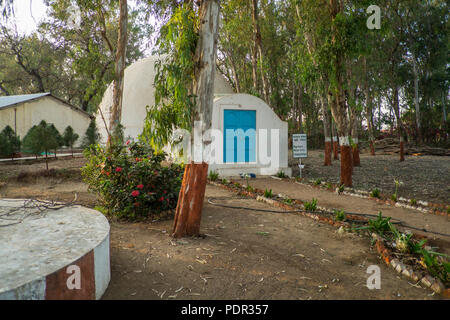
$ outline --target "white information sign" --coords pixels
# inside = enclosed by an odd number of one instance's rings
[[[307,158],[307,135],[305,134],[293,134],[293,158]]]

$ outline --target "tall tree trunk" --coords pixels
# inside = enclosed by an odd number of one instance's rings
[[[261,76],[263,87],[263,91],[264,99],[267,104],[270,104],[269,93],[269,87],[266,75],[264,71],[263,59],[263,55],[262,42],[258,14],[259,16],[258,5],[258,0],[252,0],[252,15],[254,35],[254,49],[258,51],[254,53],[254,58],[256,62],[259,55],[259,60],[261,72]]]
[[[397,122],[397,126],[399,139],[400,147],[399,157],[399,161],[403,161],[405,160],[404,153],[404,145],[403,130],[403,126],[401,121],[401,117],[399,105],[399,91],[397,86],[396,85],[393,91],[393,106],[394,114],[396,118]]]
[[[441,128],[443,131],[444,137],[443,137],[446,142],[447,140],[447,119],[446,97],[444,91],[442,94],[442,115],[443,113],[442,124]]]
[[[352,110],[352,135],[351,133],[352,139],[352,156],[353,166],[360,166],[359,142],[358,135],[358,128],[359,118],[356,112],[356,110]]]
[[[207,132],[211,127],[215,66],[217,47],[217,40],[220,8],[219,0],[203,0],[200,4],[199,14],[201,23],[198,42],[194,59],[195,70],[194,93],[197,97],[195,110],[193,116],[193,137],[197,136],[195,127],[199,131],[200,141],[195,141],[191,145],[194,149],[192,153],[195,160],[186,166],[177,206],[172,235],[173,237],[192,236],[200,235],[200,225],[207,178],[208,164],[204,162],[203,155],[203,148],[210,148],[212,138]]]
[[[364,71],[365,75],[364,80],[365,102],[366,110],[366,116],[368,132],[370,151],[372,156],[376,155],[375,154],[374,144],[373,121],[373,112],[372,97],[371,99],[368,81],[367,62],[366,57],[364,57],[363,60]]]
[[[301,84],[302,83],[299,83],[298,92],[298,99],[297,104],[298,112],[298,116],[299,132],[302,133],[303,133],[303,118],[302,114],[303,108],[303,88]]]
[[[321,95],[320,98],[320,102],[323,115],[324,140],[325,140],[324,166],[331,166],[332,164],[331,158],[332,148],[331,136],[330,127],[330,116],[327,103],[325,101],[323,95]]]
[[[332,46],[338,48],[331,59],[335,70],[334,88],[329,88],[328,96],[330,101],[330,105],[332,114],[337,126],[341,148],[341,162],[340,183],[348,187],[352,187],[352,156],[349,136],[350,136],[351,129],[348,118],[348,110],[345,97],[344,84],[345,86],[345,56],[339,47],[336,37],[337,33],[337,27],[334,21],[339,13],[343,11],[342,3],[338,0],[330,0],[329,4],[331,20],[332,20],[332,41]]]
[[[417,64],[415,57],[413,55],[412,59],[413,63],[414,83],[414,93],[415,91],[414,100],[416,117],[416,129],[417,139],[418,143],[422,143],[421,122],[420,112],[419,97],[419,90],[418,86],[419,78]]]
[[[338,136],[335,123],[331,118],[332,133],[333,147],[333,159],[335,160],[339,160],[339,143]]]
[[[233,58],[231,54],[230,56],[230,60],[231,68],[235,83],[236,93],[240,93],[241,92],[241,88],[240,83],[239,76],[237,72],[236,66]]]
[[[121,123],[121,119],[123,95],[124,79],[124,72],[126,65],[126,50],[128,38],[127,34],[128,14],[127,0],[119,0],[120,10],[118,40],[115,61],[115,76],[113,88],[113,104],[111,108],[110,124],[110,128],[109,132],[114,132],[116,127]],[[108,144],[111,144],[111,137],[108,137]]]

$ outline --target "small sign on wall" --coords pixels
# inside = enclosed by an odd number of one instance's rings
[[[293,158],[307,158],[307,135],[305,134],[293,134]]]

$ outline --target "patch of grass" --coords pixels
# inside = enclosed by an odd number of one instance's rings
[[[339,210],[335,209],[334,212],[335,216],[335,220],[338,221],[345,221],[346,217],[345,212],[344,210]]]
[[[327,183],[327,188],[331,190],[333,187],[331,183]]]
[[[395,202],[397,202],[397,194],[393,194],[391,197],[391,200]]]
[[[272,189],[268,190],[269,189],[265,189],[264,193],[264,197],[268,198],[272,198],[273,196],[273,194]]]
[[[95,205],[94,210],[96,210],[100,212],[105,215],[108,215],[108,212],[106,208],[102,206],[96,206]]]
[[[380,198],[380,190],[377,188],[376,188],[372,190],[370,194],[371,197],[376,198]]]
[[[321,179],[319,178],[314,181],[314,185],[320,185],[321,183]]]
[[[230,182],[226,179],[222,179],[222,182],[221,180],[222,184],[226,184],[225,185],[229,183]]]
[[[252,186],[248,185],[247,184],[246,189],[248,192],[253,192],[254,190],[254,188]]]
[[[281,171],[277,172],[276,176],[279,178],[286,178],[288,177],[284,172],[280,170]]]
[[[286,197],[283,201],[287,204],[289,204],[289,205],[293,203],[293,199],[287,198]]]
[[[416,206],[417,204],[416,198],[415,200],[414,198],[410,200],[410,204],[413,206]]]
[[[219,176],[219,173],[216,171],[210,171],[208,177],[210,181],[214,181],[218,180]]]
[[[306,202],[304,203],[304,207],[306,211],[316,211],[317,207],[317,199],[314,198],[310,201],[312,202]]]
[[[256,232],[256,234],[262,236],[266,236],[266,237],[270,235],[270,233],[268,232],[263,232],[259,231],[261,232]]]
[[[338,187],[338,192],[341,193],[345,190],[345,185],[343,184]]]
[[[237,182],[235,184],[234,182],[234,186],[237,188],[240,188],[242,186]]]

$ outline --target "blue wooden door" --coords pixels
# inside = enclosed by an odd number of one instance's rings
[[[224,163],[251,162],[256,162],[256,110],[224,110]]]

